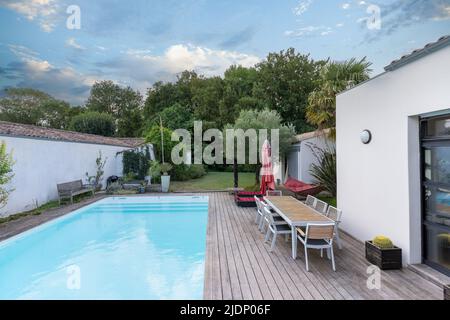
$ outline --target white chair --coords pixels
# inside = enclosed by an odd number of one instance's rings
[[[272,242],[270,250],[272,252],[275,246],[278,234],[279,235],[285,235],[287,241],[289,236],[291,233],[291,228],[285,221],[281,222],[281,221],[276,222],[272,213],[268,207],[265,207],[266,219],[267,217],[268,223],[268,228],[265,239],[265,242],[268,242],[272,233]]]
[[[270,224],[270,220],[268,216],[267,215],[267,211],[263,209],[267,209],[271,216],[273,220],[277,223],[283,224],[286,223],[283,218],[282,218],[275,212],[265,203],[262,201],[259,203],[262,205],[262,209],[263,215],[259,225],[259,230],[263,233],[265,232],[266,226]]]
[[[316,199],[316,200],[315,204],[313,208],[318,212],[324,215],[327,213],[328,204],[326,202]]]
[[[336,225],[335,228],[335,233],[334,235],[339,248],[340,249],[342,250],[342,245],[339,233],[339,226],[341,222],[342,212],[342,211],[332,206],[329,206],[326,216],[334,221]]]
[[[283,196],[283,194],[281,190],[270,190],[266,192],[266,196],[281,196],[279,197]]]
[[[255,219],[255,224],[260,225],[261,221],[264,217],[264,206],[261,200],[256,196],[254,196],[257,207],[257,209]]]
[[[323,257],[323,250],[326,249],[329,259],[331,256],[333,271],[336,271],[334,255],[333,248],[333,239],[335,227],[335,223],[329,223],[327,224],[308,224],[306,228],[306,232],[299,228],[297,230],[298,238],[300,242],[304,245],[305,250],[305,254],[306,268],[309,273],[308,249],[312,249],[321,250],[321,257]]]
[[[314,208],[315,204],[317,199],[314,196],[308,195],[305,203],[306,205],[312,208]]]

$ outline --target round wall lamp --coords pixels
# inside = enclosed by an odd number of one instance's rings
[[[360,135],[361,141],[363,144],[369,144],[372,140],[372,133],[368,130],[363,130]]]

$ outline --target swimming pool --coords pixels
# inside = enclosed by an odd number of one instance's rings
[[[126,299],[202,299],[203,295],[204,269],[208,207],[208,197],[145,197],[107,198],[0,243],[0,299]]]

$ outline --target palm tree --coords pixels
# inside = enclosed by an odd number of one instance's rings
[[[359,61],[354,58],[343,62],[338,62],[328,61],[321,71],[318,89],[312,92],[308,99],[308,105],[306,111],[306,116],[309,123],[318,127],[318,130],[331,129],[330,135],[333,139],[335,135],[336,99],[336,95],[341,92],[369,79],[371,70],[369,66],[373,65],[364,58]]]

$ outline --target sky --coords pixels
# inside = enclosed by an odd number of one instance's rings
[[[349,0],[139,0],[0,0],[0,89],[11,87],[30,87],[44,91],[73,105],[83,105],[95,81],[108,80],[145,92],[155,81],[174,81],[183,70],[193,70],[206,76],[221,76],[230,65],[253,66],[265,58],[269,52],[277,52],[292,47],[316,60],[330,58],[337,61],[365,57],[373,63],[373,76],[382,72],[384,67],[394,60],[409,52],[450,33],[450,0],[379,0],[373,1]]]

